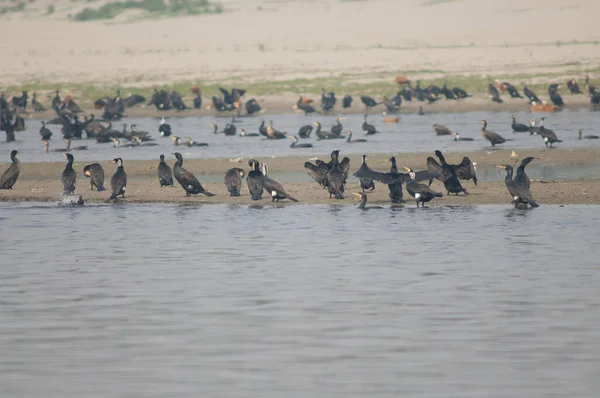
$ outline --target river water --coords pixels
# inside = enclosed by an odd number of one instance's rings
[[[533,211],[515,210],[507,206],[475,206],[357,210],[356,206],[312,205],[251,207],[226,205],[92,205],[81,208],[62,208],[52,204],[0,203],[0,397],[110,398],[115,397],[361,397],[529,397],[597,397],[600,390],[600,338],[600,280],[598,272],[600,206],[544,206]]]
[[[490,143],[480,136],[480,119],[486,119],[489,124],[488,129],[513,140],[501,145],[502,148],[517,149],[544,148],[542,137],[523,133],[513,133],[511,127],[511,114],[507,112],[467,112],[463,113],[439,113],[422,115],[402,114],[400,123],[385,124],[379,114],[369,116],[369,121],[382,133],[365,137],[361,128],[363,120],[363,115],[346,115],[343,121],[344,130],[352,129],[354,138],[366,138],[369,142],[349,144],[342,140],[317,141],[316,136],[302,142],[312,143],[314,148],[300,149],[289,148],[291,140],[267,140],[262,137],[247,137],[214,135],[208,124],[217,123],[220,132],[231,118],[210,116],[175,118],[168,119],[174,134],[182,137],[191,136],[195,141],[209,143],[208,147],[175,147],[171,138],[158,136],[159,118],[139,118],[129,117],[114,123],[114,128],[121,129],[123,123],[138,125],[138,130],[150,132],[158,145],[153,147],[114,148],[112,144],[99,144],[94,140],[74,140],[73,145],[88,145],[88,150],[74,152],[76,160],[110,160],[116,157],[127,159],[156,159],[161,153],[168,154],[176,150],[184,153],[186,158],[206,158],[265,157],[294,155],[311,156],[327,154],[338,148],[344,153],[385,153],[430,152],[439,149],[445,152],[483,150],[489,148]],[[577,140],[577,131],[581,128],[585,134],[600,135],[597,128],[599,113],[589,109],[561,111],[547,116],[545,126],[553,130],[563,142],[555,145],[562,148],[600,147],[600,140]],[[26,131],[17,133],[17,141],[12,143],[0,142],[0,162],[8,162],[10,150],[15,149],[20,151],[19,157],[23,161],[64,161],[63,153],[44,153],[39,133],[40,119],[26,119]],[[293,135],[302,126],[319,120],[328,131],[335,121],[336,115],[267,115],[244,117],[234,124],[250,133],[257,133],[261,117],[268,121],[273,120],[275,128]],[[436,136],[432,128],[433,123],[443,124],[460,133],[462,137],[473,137],[475,141],[453,141],[451,136]],[[65,148],[59,126],[49,126],[54,133],[51,142],[51,149]],[[526,118],[533,116],[539,118],[541,114],[521,112],[517,114],[519,122],[526,123]]]

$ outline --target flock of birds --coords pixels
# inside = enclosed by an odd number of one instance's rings
[[[439,161],[432,157],[427,157],[427,170],[415,171],[409,167],[404,166],[406,173],[399,172],[395,157],[390,158],[391,167],[389,172],[381,172],[373,170],[367,165],[367,156],[363,154],[361,166],[353,175],[359,179],[362,192],[354,193],[362,199],[359,208],[367,210],[367,191],[375,191],[375,182],[387,185],[391,204],[404,203],[403,185],[418,207],[434,199],[443,197],[443,193],[434,191],[430,188],[433,181],[438,180],[442,182],[448,195],[469,194],[460,181],[472,181],[477,186],[477,178],[475,165],[468,157],[464,157],[460,164],[453,165],[448,163],[440,151],[436,149],[435,154]],[[240,196],[245,176],[248,190],[253,201],[262,200],[265,193],[273,201],[287,200],[299,202],[284,189],[283,185],[269,177],[267,164],[251,158],[248,163],[249,172],[237,167],[227,170],[224,177],[224,182],[231,197]],[[329,198],[343,199],[350,168],[350,160],[347,156],[340,160],[340,150],[333,150],[329,162],[318,160],[314,163],[305,162],[304,168],[313,180],[329,193]],[[173,187],[176,180],[189,198],[192,194],[215,195],[203,187],[194,174],[183,167],[183,156],[178,152],[174,152],[175,162],[172,168],[166,163],[164,155],[160,155],[157,170],[158,184],[162,187]],[[523,159],[513,178],[513,167],[507,164],[497,166],[506,170],[505,183],[515,207],[539,207],[530,190],[530,181],[525,172],[525,168],[534,158],[528,157]],[[74,155],[68,152],[64,154],[67,162],[61,176],[63,195],[73,197],[72,205],[84,205],[82,196],[75,197],[77,174],[73,167]],[[127,188],[127,177],[122,158],[114,158],[117,168],[110,181],[110,192],[109,201],[116,200],[119,195],[124,199]],[[0,176],[0,189],[13,189],[19,177],[21,166],[17,156],[18,152],[14,149],[10,155],[12,163]],[[105,191],[104,182],[105,173],[103,166],[97,162],[84,166],[83,175],[90,179],[90,190]],[[420,181],[428,181],[427,186]]]

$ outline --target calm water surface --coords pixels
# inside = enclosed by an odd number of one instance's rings
[[[336,148],[346,153],[432,152],[438,148],[446,152],[485,150],[490,144],[480,136],[480,119],[486,119],[489,124],[488,129],[513,140],[502,145],[503,148],[514,149],[543,148],[543,138],[525,133],[514,134],[510,126],[512,120],[510,112],[466,112],[462,113],[437,113],[420,116],[415,114],[402,114],[400,123],[384,124],[380,114],[371,115],[369,121],[382,133],[367,137],[368,143],[347,144],[344,140],[333,140],[317,141],[316,136],[301,142],[311,142],[314,148],[306,149],[289,149],[290,140],[266,140],[261,137],[231,137],[213,134],[209,124],[217,123],[220,132],[231,118],[209,116],[177,118],[168,119],[174,135],[192,137],[195,141],[208,143],[209,147],[190,148],[186,147],[175,147],[170,137],[160,137],[158,132],[159,118],[140,118],[128,117],[119,122],[114,122],[114,128],[121,129],[123,123],[137,124],[140,131],[149,131],[159,145],[154,147],[114,148],[112,144],[99,144],[94,140],[73,141],[73,145],[89,145],[89,150],[75,152],[76,160],[109,160],[119,156],[125,159],[156,159],[161,153],[168,154],[178,149],[188,158],[249,157],[264,157],[293,155],[312,156],[319,154],[328,154]],[[548,115],[545,125],[554,131],[563,142],[556,145],[561,148],[600,147],[600,140],[577,140],[577,129],[582,128],[585,134],[600,134],[598,127],[599,112],[587,109],[565,111]],[[19,149],[21,161],[64,161],[63,153],[44,153],[39,134],[40,120],[26,119],[26,131],[17,133],[17,141],[12,143],[0,142],[0,162],[8,162],[11,149]],[[327,131],[335,122],[336,115],[266,115],[255,117],[244,117],[234,124],[250,133],[257,133],[261,117],[268,121],[273,119],[276,128],[291,135],[296,134],[300,126],[319,120]],[[459,132],[461,136],[475,138],[472,142],[454,142],[450,136],[436,136],[432,128],[433,123],[439,123]],[[362,115],[347,115],[343,121],[344,129],[352,129],[354,138],[365,138],[361,128],[363,120]],[[50,148],[65,148],[59,126],[49,126],[54,133]],[[517,113],[519,123],[526,123],[526,118],[533,116],[539,118],[542,114],[531,114],[527,112]],[[0,140],[5,140],[3,131]]]
[[[563,397],[597,397],[600,390],[600,338],[600,280],[598,272],[600,206],[544,206],[534,211],[514,211],[507,206],[477,206],[387,209],[362,211],[353,206],[294,206],[254,208],[246,206],[99,205],[82,208],[60,208],[49,204],[0,204],[0,257],[0,397],[191,397]]]

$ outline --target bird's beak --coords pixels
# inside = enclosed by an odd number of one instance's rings
[[[505,169],[505,166],[503,165],[497,165],[496,167],[498,168]]]
[[[354,193],[352,194],[358,197],[361,197],[361,194],[359,193]]]
[[[410,172],[410,168],[409,168],[405,166],[403,166],[406,171]]]

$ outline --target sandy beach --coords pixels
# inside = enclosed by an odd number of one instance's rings
[[[160,188],[156,176],[157,161],[126,161],[125,169],[128,174],[128,190],[123,203],[199,203],[270,204],[270,197],[256,203],[250,199],[245,182],[242,187],[242,197],[230,198],[223,182],[204,182],[202,176],[222,176],[231,166],[247,169],[246,160],[235,163],[227,159],[193,159],[185,162],[186,169],[193,172],[210,192],[215,193],[214,197],[199,195],[186,198],[184,192],[178,184],[173,188]],[[19,180],[12,191],[0,190],[0,201],[59,201],[62,187],[60,177],[65,163],[51,163],[22,163]],[[553,181],[533,181],[531,188],[534,197],[542,204],[600,204],[600,180],[579,180]],[[469,190],[469,195],[456,197],[451,196],[433,201],[433,205],[501,204],[510,202],[510,197],[499,174],[498,181],[479,182],[477,187],[470,180],[462,185]],[[349,181],[346,188],[347,194],[344,200],[329,199],[327,192],[313,182],[292,182],[278,179],[290,194],[304,204],[356,204],[356,199],[350,193],[360,190],[357,182]],[[555,165],[580,165],[600,161],[600,152],[594,149],[568,150],[557,149],[552,151],[536,150],[528,151],[527,155],[538,157],[538,162]],[[521,158],[511,158],[511,151],[500,150],[491,152],[455,153],[448,155],[448,162],[457,163],[465,156],[469,156],[480,167],[507,163],[516,166]],[[390,167],[386,160],[395,155],[400,165],[407,165],[417,170],[425,168],[426,154],[379,154],[368,157],[372,169],[384,171]],[[82,195],[87,202],[106,202],[110,192],[98,192],[89,190],[89,180],[83,177],[82,172],[84,165],[92,162],[78,162],[73,165],[78,174],[76,193]],[[307,159],[303,157],[283,157],[269,160],[269,173],[276,177],[278,173],[295,172],[304,172],[302,165]],[[378,183],[377,189],[369,195],[369,203],[389,203],[387,187]],[[113,162],[102,162],[105,169],[107,187],[116,168]],[[360,157],[354,154],[351,158],[352,173],[360,166]],[[431,188],[443,192],[445,187],[436,180]]]
[[[7,13],[1,17],[0,33],[13,35],[20,40],[5,40],[1,47],[5,56],[0,77],[8,97],[24,88],[38,92],[41,100],[48,101],[56,88],[73,92],[75,99],[87,105],[102,94],[112,95],[116,87],[148,92],[154,87],[177,85],[189,97],[189,84],[196,83],[204,90],[205,99],[216,92],[216,86],[250,86],[249,96],[261,98],[270,111],[278,112],[277,103],[288,110],[296,94],[318,93],[322,86],[356,94],[360,91],[381,95],[395,92],[394,77],[400,73],[413,80],[444,82],[477,88],[476,96],[486,103],[485,85],[488,77],[511,80],[517,85],[524,80],[533,87],[576,77],[580,79],[598,72],[600,35],[592,27],[600,10],[600,3],[590,0],[533,2],[512,0],[500,2],[421,0],[318,1],[306,0],[283,1],[261,0],[246,2],[239,0],[221,1],[223,13],[169,18],[148,18],[131,10],[111,20],[76,22],[68,18],[85,7],[98,8],[104,1],[81,4],[60,0],[51,15],[46,13],[47,2],[41,1],[27,5],[24,11]],[[550,28],[551,21],[560,21],[560,29]],[[457,109],[465,108],[464,104],[452,104]],[[514,108],[511,100],[504,107]],[[580,100],[569,101],[575,106]]]

